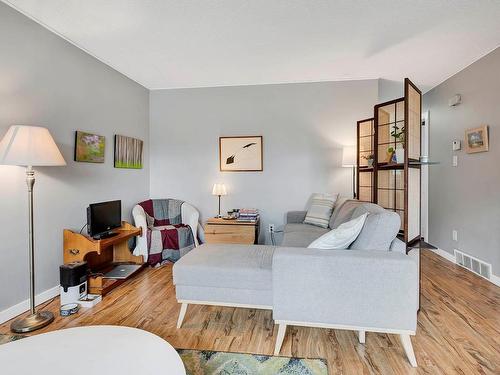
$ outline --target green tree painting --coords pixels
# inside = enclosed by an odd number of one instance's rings
[[[116,168],[142,169],[143,165],[143,161],[142,157],[143,151],[143,141],[139,139],[120,135],[115,135],[115,143],[114,166]]]

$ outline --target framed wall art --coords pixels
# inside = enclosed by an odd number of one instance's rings
[[[139,139],[131,137],[119,135],[115,135],[115,142],[114,165],[115,168],[142,169],[143,165],[143,141]]]
[[[488,128],[487,124],[477,128],[467,129],[465,132],[465,140],[466,152],[469,153],[485,152],[489,150]]]
[[[79,131],[75,131],[75,138],[74,161],[80,162],[99,163],[104,163],[105,159],[105,138],[106,137],[90,133]]]
[[[219,137],[219,153],[220,171],[227,172],[248,172],[263,171],[263,136],[234,136],[232,137]]]

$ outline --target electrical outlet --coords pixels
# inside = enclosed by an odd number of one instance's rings
[[[275,231],[275,225],[273,224],[269,224],[268,227],[268,232],[270,232],[270,233]]]
[[[458,234],[457,230],[453,230],[452,233],[452,237],[453,241],[458,241]]]

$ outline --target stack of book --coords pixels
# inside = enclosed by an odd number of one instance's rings
[[[257,209],[240,209],[239,212],[239,216],[237,220],[241,222],[256,222],[259,218],[259,213]]]

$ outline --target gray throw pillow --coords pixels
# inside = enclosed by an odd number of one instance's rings
[[[382,212],[369,214],[361,231],[356,240],[350,245],[350,249],[357,250],[382,250],[389,251],[391,246],[392,241],[396,238],[400,228],[401,222],[400,216],[396,213],[388,210],[383,210]],[[356,217],[366,212],[361,207],[353,213],[353,217]]]

